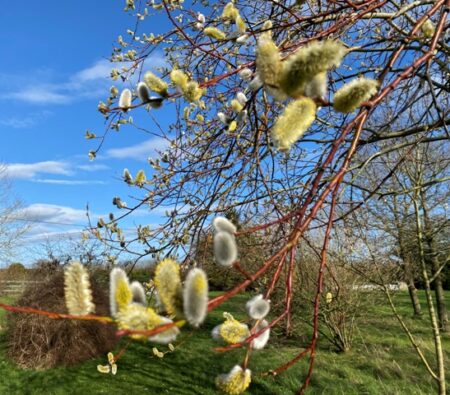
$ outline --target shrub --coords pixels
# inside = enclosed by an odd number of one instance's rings
[[[32,314],[10,314],[8,318],[8,354],[18,365],[24,368],[44,369],[64,365],[72,365],[106,353],[113,348],[117,340],[114,327],[91,321],[54,320],[46,317]],[[53,276],[43,277],[43,281],[32,285],[27,288],[17,303],[20,306],[27,306],[60,313],[67,313],[65,305],[64,292],[64,277],[62,271],[58,270]],[[91,285],[96,309],[95,313],[101,315],[109,315],[109,302],[107,296],[97,282],[92,281]]]

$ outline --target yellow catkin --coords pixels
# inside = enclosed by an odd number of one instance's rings
[[[234,20],[239,16],[239,12],[232,2],[228,2],[230,3],[227,3],[223,10],[221,17],[222,19],[226,20],[230,19]]]
[[[120,268],[114,268],[110,274],[110,311],[112,316],[116,316],[117,312],[122,309],[129,305],[132,301],[132,291],[131,291],[128,278],[124,270]]]
[[[196,102],[200,100],[204,93],[204,89],[200,88],[199,84],[195,81],[190,81],[188,75],[181,71],[175,69],[170,73],[170,77],[174,85],[178,87],[181,91],[185,99],[189,102]]]
[[[108,374],[110,371],[110,366],[108,365],[97,365],[97,371],[101,372],[99,373]]]
[[[238,364],[227,374],[223,374],[218,376],[215,381],[217,388],[226,393],[232,395],[237,395],[243,393],[249,386],[251,382],[251,372],[248,368],[244,371]]]
[[[237,31],[242,34],[246,32],[246,24],[242,17],[239,15],[238,15],[235,20],[236,26]]]
[[[190,102],[196,102],[200,100],[204,93],[204,91],[199,85],[196,81],[189,81],[183,90],[183,94],[185,99]]]
[[[208,27],[203,30],[203,31],[205,35],[213,39],[215,39],[219,41],[225,40],[226,36],[226,35],[224,32],[217,28],[213,27]]]
[[[183,91],[186,87],[187,84],[189,80],[189,78],[182,70],[173,69],[170,74],[170,78],[172,82],[175,86],[179,88]]]
[[[349,113],[357,109],[364,102],[370,99],[377,92],[379,83],[375,80],[362,77],[354,80],[340,88],[335,94],[333,106],[336,111],[344,113]]]
[[[183,293],[183,300],[184,314],[188,322],[195,327],[198,327],[204,320],[207,314],[208,294],[208,282],[206,274],[204,271],[198,268],[194,268],[189,271],[186,280]]]
[[[123,279],[119,279],[116,289],[115,294],[116,303],[119,311],[123,309],[129,305],[132,301],[132,292],[129,286],[128,282]]]
[[[232,122],[231,121],[228,127],[228,131],[230,132],[234,132],[237,128],[237,123],[234,119]]]
[[[146,176],[144,170],[139,170],[135,177],[135,181],[134,181],[136,185],[142,187],[147,181]]]
[[[179,308],[179,297],[181,289],[180,270],[179,264],[172,259],[168,258],[161,261],[156,267],[154,281],[160,299],[168,314],[172,315],[176,314]]]
[[[250,334],[249,330],[247,325],[241,323],[235,319],[232,315],[228,313],[223,313],[226,318],[224,323],[220,325],[219,334],[222,339],[226,342],[230,344],[234,344],[239,343],[245,340]]]
[[[64,272],[65,296],[65,301],[69,314],[76,315],[85,315],[94,312],[95,306],[92,300],[92,292],[90,286],[89,276],[83,265],[79,262],[72,262]]]
[[[256,63],[258,75],[261,80],[264,84],[269,86],[278,87],[278,82],[282,68],[281,57],[277,46],[269,36],[259,38],[256,53]]]
[[[120,310],[116,318],[119,329],[134,330],[151,330],[164,323],[163,318],[156,313],[153,309],[137,304],[131,304],[124,309]],[[139,340],[144,340],[148,338],[140,334],[133,334],[129,337]]]
[[[271,131],[272,139],[276,147],[280,150],[289,150],[294,143],[299,140],[315,119],[316,111],[316,104],[311,98],[304,97],[288,104],[283,113],[280,117],[278,117]]]
[[[115,361],[114,356],[112,352],[110,352],[107,354],[108,362],[111,366]]]
[[[436,29],[434,24],[433,23],[430,19],[427,19],[421,26],[421,31],[424,37],[427,38],[432,38],[434,35]]]
[[[326,303],[329,304],[333,301],[333,296],[331,292],[327,292],[326,295]]]
[[[303,93],[306,84],[317,74],[330,70],[332,67],[338,67],[347,51],[343,44],[337,41],[331,40],[324,41],[314,41],[299,49],[294,54],[290,55],[283,65],[283,70],[280,79],[280,85],[282,90],[291,97],[297,97]]]
[[[244,107],[237,99],[233,99],[231,102],[231,106],[233,110],[233,111],[238,113],[241,112]]]
[[[150,72],[146,72],[144,76],[144,80],[150,90],[159,94],[164,97],[168,97],[168,86],[166,82],[161,79],[151,72],[149,71]]]

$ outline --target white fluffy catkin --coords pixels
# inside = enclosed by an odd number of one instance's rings
[[[253,349],[258,350],[263,349],[267,343],[269,339],[270,335],[270,328],[254,339],[252,340],[251,344]],[[268,326],[270,324],[265,320],[261,320],[263,321],[259,322],[255,329],[256,334],[257,333]]]
[[[252,70],[248,68],[243,68],[245,69],[241,69],[238,74],[241,79],[246,81],[251,79],[252,75],[253,75],[253,71]]]
[[[95,306],[92,300],[92,292],[90,286],[89,276],[83,265],[79,262],[72,262],[64,272],[65,296],[65,301],[69,314],[74,315],[84,315],[94,312]]]
[[[237,247],[235,239],[233,235],[227,232],[223,231],[218,231],[214,236],[214,255],[216,262],[222,266],[229,267],[236,261],[237,257]]]
[[[183,291],[183,306],[184,314],[187,320],[192,326],[197,327],[201,325],[206,317],[208,304],[208,282],[206,274],[202,269],[195,268],[190,270],[186,278],[186,279]]]
[[[139,82],[137,86],[137,94],[142,103],[148,103],[150,100],[150,96],[149,91],[146,84],[143,82]]]
[[[132,98],[132,94],[130,90],[128,89],[124,89],[121,94],[119,100],[119,106],[122,110],[127,111],[131,106]]]
[[[264,299],[262,294],[256,296],[251,299],[246,303],[246,307],[248,315],[253,319],[258,320],[262,319],[266,317],[270,310],[270,301]]]
[[[220,217],[215,217],[212,223],[214,228],[216,232],[223,231],[232,234],[236,233],[237,230],[236,227],[231,221],[224,217],[218,216]]]
[[[133,281],[130,286],[130,287],[132,294],[132,302],[134,303],[138,303],[145,306],[147,305],[147,301],[144,288],[141,283],[137,281]]]

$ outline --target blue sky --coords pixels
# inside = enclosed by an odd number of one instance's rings
[[[101,135],[105,127],[103,118],[97,111],[98,102],[105,99],[113,82],[108,77],[112,66],[107,59],[111,52],[114,40],[121,34],[125,37],[127,28],[133,26],[134,19],[123,11],[123,1],[104,0],[68,2],[53,0],[43,0],[38,2],[9,2],[3,5],[0,15],[0,34],[3,44],[3,55],[0,64],[0,131],[1,137],[0,162],[5,165],[15,193],[22,201],[24,207],[20,216],[31,220],[33,224],[15,258],[27,264],[37,257],[39,249],[30,248],[62,233],[77,233],[86,224],[85,207],[89,204],[93,217],[115,211],[110,201],[117,195],[132,204],[132,196],[140,195],[137,191],[126,186],[120,179],[123,170],[126,166],[132,173],[141,168],[149,170],[146,159],[155,154],[155,149],[164,148],[160,141],[131,127],[125,128],[119,133],[111,134],[97,160],[90,162],[87,155],[89,150],[95,148],[95,143],[85,140],[84,133],[87,128]],[[123,225],[132,228],[134,222],[143,224],[157,222],[158,215],[142,211]],[[152,19],[152,31],[163,28]],[[158,117],[158,121],[168,122],[163,111]],[[151,60],[155,66],[162,60],[157,57]],[[152,125],[150,121],[146,125],[151,131]]]

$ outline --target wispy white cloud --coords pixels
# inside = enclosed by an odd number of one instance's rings
[[[112,69],[129,65],[129,62],[120,63],[112,63],[104,59],[95,62],[90,66],[78,71],[59,82],[54,82],[54,78],[48,70],[37,80],[33,77],[33,73],[23,76],[10,76],[10,78],[4,74],[0,74],[0,86],[5,93],[0,95],[0,100],[16,100],[28,103],[44,105],[49,104],[66,104],[71,103],[77,100],[89,98],[98,98],[104,96],[112,81],[109,77]],[[163,56],[155,54],[146,59],[145,69],[161,67],[165,64]],[[137,74],[132,77],[130,81],[123,83],[120,81],[113,82],[120,87],[123,85],[137,84]],[[11,81],[16,81],[15,86]]]
[[[107,60],[103,59],[96,62],[91,66],[84,69],[76,73],[72,79],[72,81],[77,82],[84,82],[102,79],[107,79],[110,75],[111,69],[113,68],[113,64]]]
[[[58,225],[75,225],[73,224],[82,225],[87,224],[87,213],[85,209],[76,209],[71,207],[58,205],[39,203],[34,203],[18,211],[16,215],[18,218],[32,222],[39,222]]]
[[[68,237],[73,238],[80,238],[83,232],[79,229],[71,229],[63,231],[56,231],[46,230],[40,227],[37,232],[33,234],[29,234],[29,235],[25,237],[25,241],[34,243],[39,242],[50,240],[55,240],[62,239],[66,241]]]
[[[105,154],[109,157],[119,159],[126,159],[146,160],[150,156],[154,155],[158,151],[165,150],[168,146],[168,140],[159,137],[155,137],[142,143],[131,146],[121,148],[109,149]]]
[[[82,165],[78,165],[77,168],[78,169],[88,172],[94,172],[98,171],[107,170],[111,168],[108,165],[96,163],[88,163],[90,164]]]
[[[51,111],[45,111],[47,110],[43,111],[30,113],[26,115],[18,117],[14,116],[4,118],[0,118],[0,125],[16,129],[21,129],[30,128],[34,126],[47,118],[53,114]]]
[[[43,162],[29,163],[9,163],[5,164],[5,174],[8,178],[15,179],[31,179],[35,177],[40,174],[45,174],[64,175],[68,176],[74,174],[69,163],[61,161],[41,161]]]
[[[46,184],[63,185],[73,186],[80,185],[105,185],[108,183],[107,182],[100,180],[75,180],[55,179],[33,179],[32,181],[34,182]]]
[[[26,221],[30,224],[30,228],[25,236],[27,242],[36,242],[45,240],[56,239],[61,237],[80,236],[82,231],[88,227],[88,223],[87,210],[60,205],[41,203],[34,203],[18,211],[16,214],[17,219]],[[89,212],[89,216],[94,223],[98,220],[99,215],[95,213]]]
[[[10,98],[29,103],[36,104],[63,104],[68,103],[71,99],[69,95],[61,93],[54,91],[54,87],[50,85],[49,86],[43,85],[42,86],[28,87],[25,88],[16,92],[11,92],[8,96]]]

